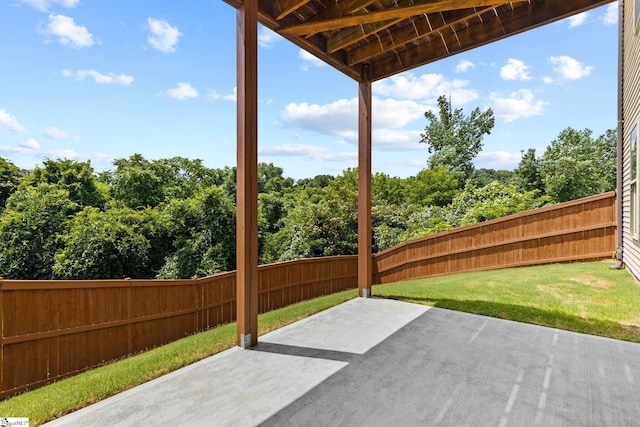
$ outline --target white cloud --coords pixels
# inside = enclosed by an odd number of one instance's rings
[[[356,144],[358,136],[357,125],[358,98],[338,100],[332,103],[323,105],[303,103],[292,103],[286,106],[281,112],[281,119],[284,125],[293,128],[303,129],[325,135],[336,136],[343,138],[351,144]],[[376,148],[395,150],[410,150],[417,149],[421,132],[403,128],[411,122],[421,118],[428,107],[412,100],[380,99],[376,97],[372,98],[373,107],[373,143]]]
[[[0,146],[0,152],[5,153],[13,154],[32,155],[37,155],[42,154],[38,151],[40,151],[40,145],[37,140],[31,138],[19,143],[18,147],[14,147]]]
[[[0,109],[0,127],[14,131],[20,133],[26,132],[26,128],[22,125],[21,125],[16,117],[11,115],[4,109]]]
[[[40,149],[40,145],[37,140],[31,138],[19,144],[19,146],[28,150],[36,150]]]
[[[511,170],[517,167],[520,162],[523,154],[519,152],[495,151],[497,152],[480,152],[473,162],[477,168],[487,168],[499,170],[505,169],[507,170]]]
[[[165,20],[161,20],[149,17],[147,21],[150,34],[147,39],[151,46],[157,50],[170,53],[176,51],[176,46],[182,33],[178,29],[177,27],[172,26]]]
[[[420,144],[421,134],[423,132],[416,130],[394,129],[382,128],[384,129],[378,129],[373,132],[372,143],[375,149],[386,151],[425,151],[425,146]]]
[[[505,65],[501,68],[500,73],[501,78],[505,80],[518,80],[523,81],[532,79],[529,73],[529,67],[521,60],[510,58]]]
[[[283,38],[268,28],[261,26],[258,35],[258,44],[260,47],[269,49],[273,47],[274,44]]]
[[[35,157],[39,160],[43,158],[58,158],[82,161],[91,160],[93,166],[100,168],[109,168],[114,159],[112,157],[102,153],[82,153],[69,149],[48,149],[43,147],[36,139],[31,138],[22,142],[17,146],[0,146],[0,153]]]
[[[424,117],[424,112],[430,108],[426,105],[412,100],[380,99],[373,97],[372,104],[373,111],[372,116],[374,129],[389,128],[401,128],[413,121]]]
[[[602,15],[601,19],[605,25],[612,25],[617,24],[619,19],[619,15],[618,2],[613,2],[608,5],[603,16]]]
[[[281,118],[284,124],[290,127],[304,129],[328,135],[343,135],[347,132],[351,132],[357,127],[357,97],[349,100],[343,99],[336,101],[332,103],[323,105],[303,103],[289,103],[281,112]]]
[[[333,161],[356,160],[358,155],[356,151],[348,152],[334,152],[329,147],[323,146],[316,146],[301,144],[283,144],[283,145],[264,147],[259,148],[259,154],[269,156],[302,157],[316,161]]]
[[[583,12],[568,18],[567,19],[569,28],[574,28],[583,25],[586,21],[588,17],[588,12]]]
[[[197,90],[188,83],[184,82],[179,82],[176,88],[171,89],[167,90],[166,94],[172,98],[183,100],[189,98],[197,98],[198,94]]]
[[[519,119],[544,114],[544,107],[546,103],[540,100],[536,100],[533,91],[523,89],[517,92],[512,93],[505,97],[495,93],[489,94],[492,101],[492,108],[496,117],[507,122],[511,122]]]
[[[214,90],[211,90],[207,96],[208,99],[212,101],[221,99],[223,100],[235,102],[237,101],[237,86],[233,88],[233,92],[228,94],[226,94],[220,93]]]
[[[48,19],[49,21],[45,28],[41,23],[38,29],[40,33],[44,35],[57,37],[59,43],[63,45],[75,48],[88,47],[94,45],[93,36],[84,26],[76,25],[72,18],[62,15],[49,14]]]
[[[310,53],[303,49],[300,49],[298,55],[303,61],[302,65],[300,66],[301,70],[305,71],[305,72],[309,70],[309,66],[321,67],[327,65],[327,64]]]
[[[475,64],[473,62],[466,60],[460,60],[455,69],[456,72],[459,73],[468,71],[470,69],[475,68]]]
[[[453,103],[458,105],[465,104],[479,98],[478,93],[465,87],[470,83],[466,80],[457,79],[450,81],[440,74],[426,74],[416,77],[411,73],[403,73],[374,83],[372,89],[374,93],[387,96],[404,99],[421,100],[426,100],[433,102],[441,95],[445,95],[450,96]]]
[[[78,70],[74,71],[66,69],[61,72],[65,76],[74,78],[79,81],[83,81],[87,78],[92,78],[98,84],[112,84],[129,85],[134,81],[134,77],[123,74],[118,75],[114,73],[103,74],[95,70]]]
[[[72,139],[77,140],[81,138],[74,136],[63,130],[53,127],[47,127],[43,133],[43,135],[51,139],[58,140],[67,140]]]
[[[22,0],[22,2],[27,4],[40,11],[44,12],[48,11],[49,8],[54,5],[59,5],[66,8],[73,8],[77,6],[80,0]]]
[[[566,56],[553,56],[548,60],[554,66],[553,69],[565,80],[576,80],[588,76],[591,72],[594,66],[587,66],[572,57]]]
[[[303,103],[292,103],[287,105],[281,113],[281,119],[287,126],[309,130],[323,134],[350,137],[357,134],[358,98],[342,99],[329,104],[322,105]],[[426,107],[414,101],[408,100],[400,101],[392,99],[383,99],[373,98],[373,122],[372,127],[376,129],[389,128],[401,128],[410,122],[423,116]]]
[[[555,82],[555,81],[552,77],[548,76],[544,76],[542,79],[545,84],[551,84]]]

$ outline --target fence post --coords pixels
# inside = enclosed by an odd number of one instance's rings
[[[127,337],[128,347],[128,353],[129,355],[133,353],[133,322],[132,315],[133,317],[132,298],[132,282],[130,277],[125,278],[127,286]]]
[[[196,333],[204,331],[204,314],[203,310],[204,302],[204,289],[203,280],[199,279],[194,279],[193,282],[196,287]]]

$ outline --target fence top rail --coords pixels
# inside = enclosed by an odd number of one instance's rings
[[[333,262],[337,260],[357,260],[358,255],[335,255],[333,256],[320,257],[308,258],[304,258],[284,261],[276,263],[260,265],[258,268],[260,272],[260,270],[266,270],[280,268],[288,266],[292,264],[308,264],[329,263]]]
[[[4,291],[15,290],[34,290],[57,289],[83,289],[92,288],[101,289],[131,287],[156,287],[179,286],[187,286],[195,284],[195,280],[168,280],[146,279],[115,279],[93,280],[20,280],[4,279],[0,278],[0,289]]]
[[[406,241],[387,249],[374,254],[374,257],[383,256],[401,250],[406,246],[433,239],[441,238],[443,236],[466,232],[474,229],[511,221],[522,218],[541,214],[557,210],[560,210],[575,206],[582,205],[602,200],[611,199],[615,199],[615,192],[611,191],[597,195],[587,197],[562,203],[547,206],[540,208],[520,212],[506,216],[485,221],[479,223],[461,227],[431,235],[417,239]]]
[[[236,270],[226,272],[200,278],[171,280],[172,279],[113,279],[91,280],[22,280],[4,279],[0,277],[0,289],[4,291],[16,290],[72,289],[111,288],[136,287],[191,286],[189,285],[201,284],[219,281],[235,277]],[[331,263],[337,260],[357,260],[357,255],[335,255],[337,256],[320,257],[291,260],[277,263],[262,265],[258,267],[259,271],[281,268],[293,265],[322,264]]]
[[[198,278],[194,279],[194,282],[203,283],[213,282],[215,281],[224,280],[230,278],[235,278],[236,274],[236,270],[232,270],[232,271],[217,273],[213,275]]]

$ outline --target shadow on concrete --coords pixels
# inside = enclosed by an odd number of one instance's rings
[[[292,426],[307,425],[322,426],[345,425],[373,426],[400,425],[494,426],[519,425],[570,426],[579,425],[633,425],[640,417],[640,411],[634,377],[640,379],[640,345],[438,308],[432,308],[359,357],[346,354],[262,343],[263,350],[305,357],[324,357],[350,362],[299,398],[260,424],[264,426]],[[522,318],[546,315],[542,310],[531,309],[522,311]],[[467,301],[469,309],[489,302]],[[500,310],[499,304],[493,304],[493,309]]]
[[[362,355],[357,353],[345,352],[330,350],[297,346],[274,343],[266,342],[259,342],[257,346],[250,349],[253,351],[279,354],[283,355],[312,358],[344,362],[353,362],[354,359],[362,357]]]

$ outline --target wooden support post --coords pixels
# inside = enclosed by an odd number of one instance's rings
[[[257,82],[257,63],[258,47],[257,42],[258,0],[244,0],[237,12],[237,233],[236,237],[237,255],[237,343],[242,349],[257,345],[258,319],[258,216],[257,138],[258,115],[257,108],[258,91]]]
[[[371,241],[372,237],[371,208],[372,140],[372,87],[368,71],[368,66],[365,66],[363,80],[359,85],[358,162],[358,278],[359,297],[371,297],[372,275],[373,266],[372,259],[372,250]]]

